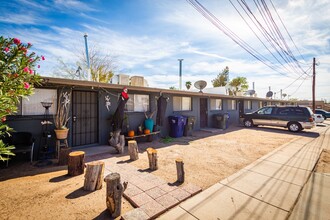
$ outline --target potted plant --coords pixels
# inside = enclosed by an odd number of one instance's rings
[[[145,128],[146,129],[148,129],[151,133],[153,130],[154,122],[152,118],[154,113],[155,113],[155,111],[153,112],[148,116],[146,112],[144,112],[145,116],[145,118],[146,118],[144,122]]]
[[[69,116],[70,110],[70,103],[71,93],[69,92],[61,92],[60,97],[58,98],[56,115],[54,115],[55,132],[57,140],[58,139],[66,139],[68,134],[69,129],[67,128],[67,124],[70,118]]]

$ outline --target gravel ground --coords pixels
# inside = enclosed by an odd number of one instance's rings
[[[264,127],[248,129],[241,127],[234,127],[223,131],[219,130],[215,133],[201,132],[194,132],[193,136],[175,139],[168,143],[156,141],[150,143],[139,142],[140,155],[138,161],[130,162],[128,155],[119,156],[115,154],[108,154],[115,160],[125,161],[143,171],[148,169],[148,161],[145,149],[149,147],[157,148],[158,153],[158,161],[159,169],[151,173],[171,183],[177,181],[175,159],[182,158],[184,162],[185,176],[185,184],[190,183],[197,185],[205,189],[236,172],[247,165],[285,143],[302,136],[314,138],[319,127],[296,134],[281,128],[270,128]],[[93,192],[87,192],[82,189],[84,179],[84,175],[69,177],[65,166],[50,166],[41,168],[25,163],[12,161],[9,168],[4,169],[2,163],[0,170],[0,213],[1,219],[109,219],[109,215],[106,209],[105,196],[105,184],[101,190]],[[127,201],[123,199],[122,214],[134,208]],[[323,171],[329,170],[329,153],[322,160],[325,165]],[[112,148],[108,147],[109,151],[113,152]]]

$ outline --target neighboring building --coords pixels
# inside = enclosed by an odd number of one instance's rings
[[[52,115],[55,113],[57,98],[61,91],[72,91],[71,106],[71,118],[69,122],[69,146],[74,147],[90,145],[108,145],[109,134],[112,130],[111,123],[111,117],[114,113],[117,107],[117,102],[120,94],[124,86],[127,86],[128,92],[130,98],[126,105],[126,112],[127,118],[124,125],[129,125],[129,129],[137,130],[138,126],[143,124],[145,117],[144,112],[153,112],[157,110],[157,100],[160,95],[168,97],[168,101],[165,116],[178,115],[193,116],[197,119],[193,130],[198,130],[202,128],[214,126],[214,115],[221,113],[228,113],[230,117],[228,122],[230,127],[239,125],[239,121],[240,115],[246,112],[250,112],[266,105],[285,104],[284,100],[272,100],[254,97],[234,96],[178,90],[163,89],[137,86],[132,86],[66,79],[43,77],[44,81],[36,90],[36,94],[21,102],[19,113],[14,116],[8,117],[8,124],[17,131],[31,131],[36,139],[36,149],[41,148],[42,144],[42,135],[45,128],[40,122],[45,120],[45,109],[40,102],[53,102],[52,106],[49,110],[49,115],[48,120],[53,121]],[[170,127],[167,121],[160,129],[162,137],[168,136]],[[49,125],[48,128],[53,137],[53,125]],[[54,139],[48,145],[56,145]],[[153,118],[156,122],[156,113]],[[127,132],[124,127],[123,132]]]

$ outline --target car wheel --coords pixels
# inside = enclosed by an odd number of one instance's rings
[[[328,118],[325,116],[323,116],[324,120],[326,120]]]
[[[248,119],[244,120],[244,126],[247,127],[253,127],[253,123],[252,120]]]
[[[288,125],[288,130],[292,132],[298,132],[302,130],[301,125],[297,122],[290,122]]]

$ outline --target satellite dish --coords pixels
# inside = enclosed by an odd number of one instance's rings
[[[194,84],[195,88],[201,90],[198,92],[202,92],[202,90],[207,86],[207,82],[203,80],[198,80],[200,81],[196,81]]]
[[[268,91],[266,95],[267,98],[269,98],[273,96],[273,92],[272,91]]]
[[[255,90],[249,90],[245,93],[248,95],[253,96],[255,94]]]

